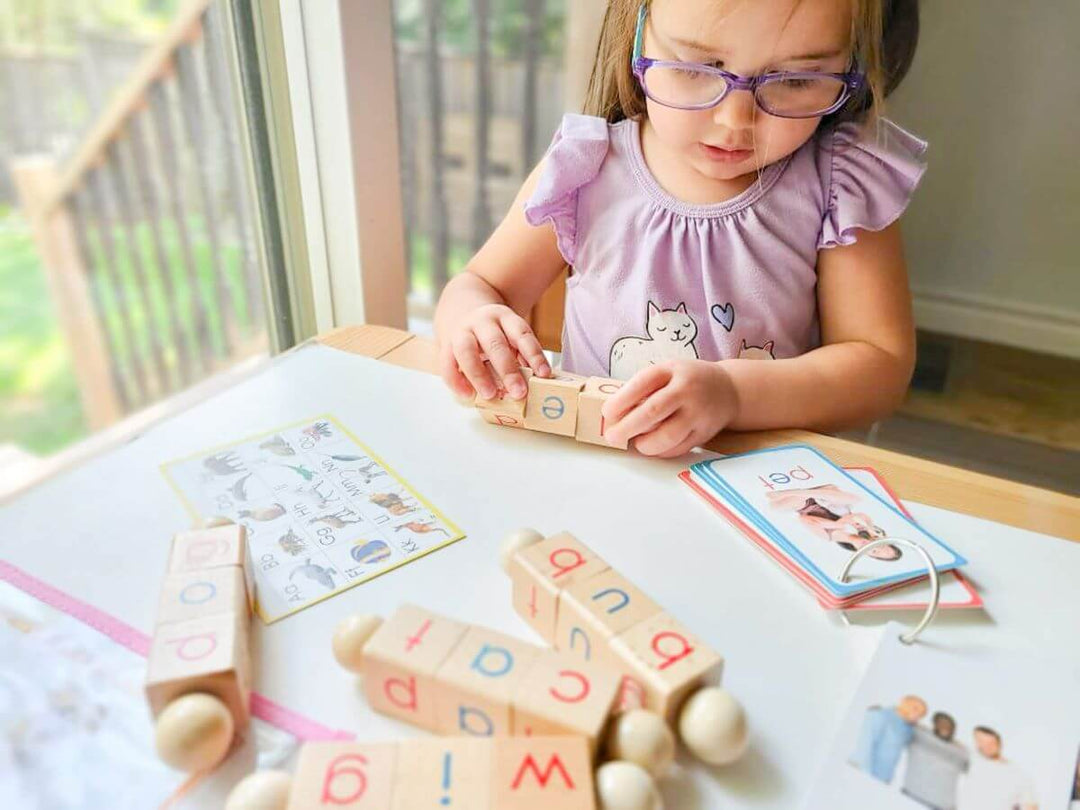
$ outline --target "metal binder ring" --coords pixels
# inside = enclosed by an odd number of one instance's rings
[[[912,644],[922,632],[932,621],[938,610],[940,598],[940,586],[939,575],[929,554],[922,546],[909,540],[898,538],[886,538],[873,541],[859,548],[847,561],[839,577],[841,583],[847,583],[850,571],[859,558],[876,548],[887,545],[900,545],[913,549],[922,556],[928,568],[932,592],[927,609],[918,625],[911,631],[900,636],[901,643]]]

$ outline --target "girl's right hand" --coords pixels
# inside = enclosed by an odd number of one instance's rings
[[[549,377],[552,371],[528,322],[504,304],[485,304],[471,311],[446,337],[440,347],[441,375],[451,390],[463,397],[477,396],[482,399],[492,399],[503,389],[517,401],[526,397],[528,388],[520,369],[525,364],[538,376]]]

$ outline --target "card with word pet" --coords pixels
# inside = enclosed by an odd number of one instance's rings
[[[846,583],[840,580],[840,571],[853,552],[876,539],[898,538],[916,543],[926,551],[939,571],[953,570],[966,562],[959,554],[917,524],[895,506],[810,446],[793,445],[750,452],[701,462],[692,466],[682,478],[717,507],[730,521],[811,590],[827,608],[841,608],[883,588],[925,576],[925,560],[903,544],[881,546],[862,559]]]
[[[461,539],[465,535],[333,417],[324,415],[161,465],[165,476],[195,519],[225,516],[246,527],[249,551],[256,578],[257,612],[267,624]]]

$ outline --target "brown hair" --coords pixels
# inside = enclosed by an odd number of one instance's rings
[[[909,69],[915,53],[919,27],[918,0],[851,0],[851,38],[856,65],[867,75],[866,89],[838,111],[824,119],[828,123],[872,120],[882,113],[884,98],[894,90]],[[586,114],[603,117],[611,123],[641,116],[646,110],[645,97],[632,72],[631,62],[638,10],[642,0],[608,0],[584,108]]]

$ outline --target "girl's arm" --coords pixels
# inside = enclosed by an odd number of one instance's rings
[[[880,232],[861,231],[855,244],[819,251],[818,299],[822,346],[797,358],[774,360],[679,361],[653,366],[639,373],[605,404],[606,434],[613,443],[636,437],[635,445],[642,453],[675,457],[704,442],[723,429],[748,430],[779,428],[804,428],[825,431],[866,424],[891,412],[902,402],[914,366],[915,335],[899,226],[897,222]]]
[[[533,193],[543,168],[543,162],[527,178],[505,218],[461,273],[446,285],[435,313],[435,329],[438,340],[442,376],[454,392],[466,397],[476,393],[483,398],[495,397],[497,384],[518,400],[527,394],[525,381],[519,371],[519,354],[534,372],[542,377],[550,374],[550,369],[527,319],[532,308],[566,265],[558,249],[554,227],[533,227],[525,220],[524,203]]]

